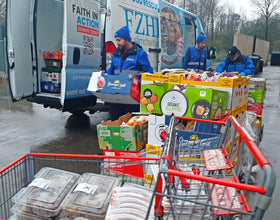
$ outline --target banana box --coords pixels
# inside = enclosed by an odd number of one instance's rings
[[[148,130],[148,116],[138,116],[141,117],[146,117],[143,121],[131,126],[127,124],[133,115],[129,113],[123,116],[122,116],[117,120],[113,121],[109,120],[97,125],[97,132],[99,145],[100,149],[114,150],[127,151],[134,151],[132,152],[138,151],[144,148],[147,142]]]
[[[188,85],[192,85],[198,88],[210,88],[214,89],[228,92],[228,97],[226,109],[231,110],[235,109],[238,105],[242,105],[243,103],[247,102],[248,92],[247,92],[250,78],[248,77],[243,77],[240,75],[236,76],[230,77],[221,77],[215,82],[197,81],[183,80],[182,84]]]

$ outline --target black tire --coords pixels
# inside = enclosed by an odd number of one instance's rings
[[[70,111],[70,113],[74,114],[72,115],[78,115],[76,116],[83,115],[85,111],[86,110],[78,110],[74,111]]]
[[[140,108],[140,106],[141,105],[137,104],[138,105],[132,104],[133,105],[125,104],[109,103],[105,103],[109,110],[110,118],[112,120],[116,120],[121,116],[127,114],[129,112],[139,112]]]
[[[263,61],[261,61],[260,64],[260,71],[258,72],[263,72]]]
[[[255,67],[255,73],[261,72],[260,71],[260,60],[257,60]]]

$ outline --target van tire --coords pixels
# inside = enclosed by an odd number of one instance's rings
[[[70,111],[71,114],[79,116],[80,115],[84,114],[85,110],[78,110],[76,111]]]
[[[108,108],[111,120],[116,120],[121,116],[127,114],[129,112],[139,112],[140,108],[140,105],[136,104],[126,104],[108,103],[106,102],[105,104]]]

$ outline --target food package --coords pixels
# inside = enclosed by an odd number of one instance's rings
[[[73,187],[80,176],[79,174],[53,168],[45,167],[40,170],[35,176],[35,178],[29,185],[18,192],[12,199],[15,204],[13,208],[18,214],[20,213],[24,215],[37,216],[35,219],[56,217],[60,213],[63,201],[66,196]]]
[[[148,212],[149,206],[152,199],[153,191],[146,187],[131,183],[127,183],[122,187],[116,187],[113,191],[112,198],[111,196],[110,204],[106,216],[106,220],[120,220],[127,219],[140,220],[145,219]],[[154,205],[152,205],[148,218],[149,220],[154,218]]]
[[[76,186],[72,192],[66,198],[61,217],[68,219],[74,219],[77,217],[82,217],[88,219],[96,219],[94,220],[104,219],[105,217],[109,202],[113,189],[121,184],[121,179],[92,173],[84,173],[78,181]]]

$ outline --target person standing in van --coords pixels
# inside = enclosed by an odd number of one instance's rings
[[[112,58],[111,66],[107,72],[107,74],[112,75],[120,73],[135,74],[140,74],[146,72],[153,73],[153,70],[148,59],[147,53],[143,49],[140,45],[132,41],[129,31],[128,27],[124,26],[118,30],[115,34],[116,43],[118,47],[114,50]]]
[[[184,59],[183,57],[183,63],[182,63],[184,70],[185,68],[188,72],[189,71],[192,69],[196,72],[202,72],[206,70],[206,48],[205,50],[207,38],[203,35],[199,35],[197,38],[197,40],[196,45],[188,48],[186,52]]]

